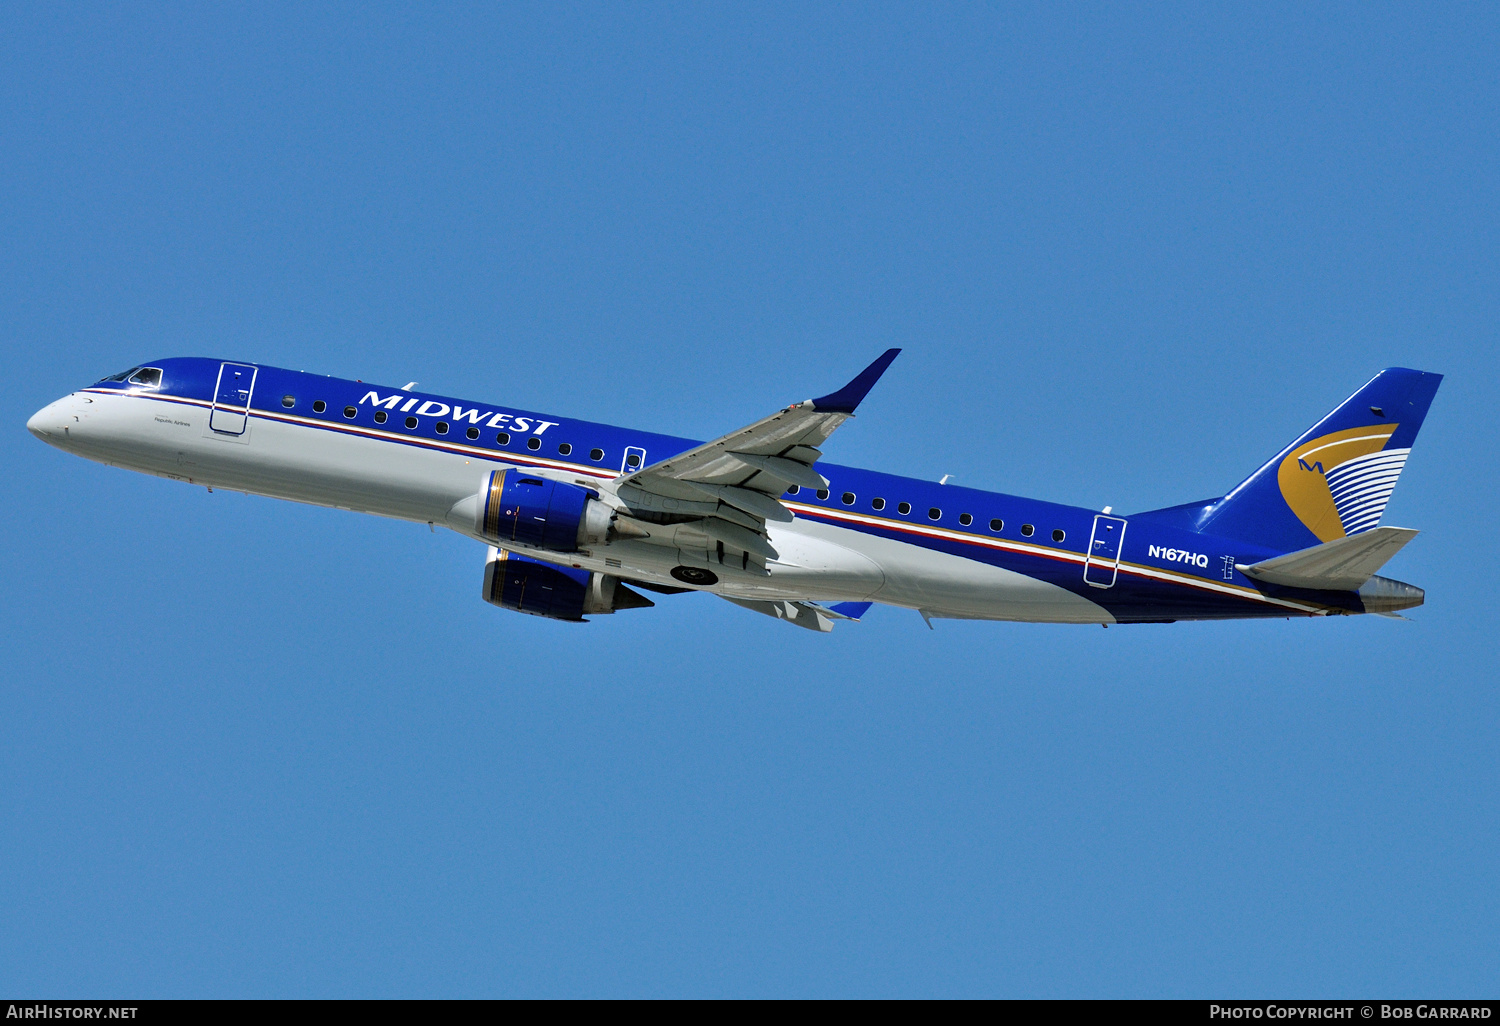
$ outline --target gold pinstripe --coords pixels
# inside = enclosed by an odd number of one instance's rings
[[[490,475],[484,515],[484,531],[488,537],[499,540],[500,536],[501,506],[506,471],[492,471]]]
[[[388,439],[423,448],[474,454],[493,462],[511,462],[566,470],[608,480],[624,475],[583,465],[429,440],[376,429],[343,425],[310,418],[258,410],[246,410],[248,416],[378,439]],[[794,511],[832,520],[845,520],[922,536],[949,540],[995,549],[1083,564],[1085,555],[1041,545],[1005,541],[902,521],[847,512],[783,500],[783,505]],[[1335,610],[1340,607],[1270,597],[1254,589],[1235,584],[1214,582],[1121,560],[1118,565],[1121,571],[1176,584],[1304,611]],[[495,477],[504,475],[505,471],[492,472],[490,495],[485,506],[485,530],[492,538],[499,538],[499,494],[495,489]],[[211,402],[156,393],[144,394],[107,389],[82,389],[87,392],[166,401],[211,408]]]

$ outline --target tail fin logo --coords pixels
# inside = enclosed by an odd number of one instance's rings
[[[1383,424],[1334,432],[1305,442],[1286,455],[1278,470],[1278,486],[1289,508],[1316,537],[1325,542],[1373,528],[1378,524],[1410,449],[1383,450],[1399,425]]]

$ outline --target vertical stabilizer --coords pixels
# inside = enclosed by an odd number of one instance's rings
[[[1196,526],[1200,532],[1245,540],[1284,551],[1298,550],[1376,528],[1443,376],[1404,368],[1390,368],[1383,371],[1210,508]]]

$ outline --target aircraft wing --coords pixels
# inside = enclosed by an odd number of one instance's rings
[[[616,482],[617,495],[629,507],[660,513],[675,513],[703,518],[696,526],[711,537],[766,559],[777,555],[765,537],[765,522],[790,522],[794,515],[778,501],[790,485],[819,490],[829,484],[813,467],[822,454],[819,447],[846,420],[901,350],[889,349],[844,388],[823,397],[791,405],[744,428],[627,475]]]
[[[764,601],[726,597],[728,601],[761,614],[771,616],[800,627],[822,633],[831,632],[835,620],[859,621],[872,604],[847,602],[828,606],[808,601],[792,601],[786,600]]]

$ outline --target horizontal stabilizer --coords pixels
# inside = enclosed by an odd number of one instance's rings
[[[1236,565],[1237,569],[1252,579],[1285,586],[1321,590],[1349,591],[1359,589],[1393,556],[1417,534],[1417,530],[1389,527],[1378,527],[1365,532],[1340,538],[1318,545],[1250,565]]]

